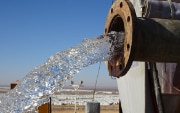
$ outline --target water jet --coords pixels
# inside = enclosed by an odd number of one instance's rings
[[[82,43],[78,45],[63,51],[57,53],[49,58],[45,63],[41,65],[36,67],[31,71],[21,80],[19,82],[16,87],[5,94],[1,95],[0,98],[0,112],[3,113],[15,113],[30,112],[33,110],[37,112],[36,108],[41,105],[49,102],[49,98],[56,90],[56,88],[62,88],[65,81],[72,78],[73,76],[85,67],[92,64],[103,61],[111,59],[113,55],[114,48],[116,48],[116,47],[115,43],[120,42],[121,42],[120,38],[116,38],[123,35],[123,34],[115,32],[106,35],[102,35],[96,38],[83,40],[83,42]]]

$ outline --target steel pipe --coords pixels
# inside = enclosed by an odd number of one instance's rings
[[[108,62],[108,68],[110,75],[117,77],[124,76],[129,69],[130,68],[133,61],[139,61],[160,62],[180,62],[180,20],[161,19],[155,18],[137,18],[135,12],[134,8],[130,1],[128,0],[116,0],[111,7],[107,17],[107,18],[104,35],[110,32],[111,31],[124,32],[125,34],[124,45],[123,50],[124,54],[122,55],[118,55]]]
[[[138,18],[137,21],[137,31],[136,37],[137,43],[136,50],[134,58],[134,60],[138,61],[142,61],[161,62],[180,62],[180,20],[160,19],[151,19],[145,18],[147,19],[142,18]]]

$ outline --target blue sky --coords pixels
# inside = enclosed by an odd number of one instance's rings
[[[82,42],[83,38],[93,38],[100,35],[104,33],[104,27],[108,11],[112,3],[112,0],[78,0],[76,1],[70,0],[14,0],[10,1],[6,0],[1,0],[0,3],[0,85],[5,84],[9,84],[17,80],[21,80],[24,76],[36,66],[43,64],[49,57],[59,51],[65,50]],[[85,86],[93,86],[95,82],[99,64],[97,64],[86,68],[74,77],[75,83],[83,80]],[[108,86],[116,87],[116,80],[112,79],[108,76],[108,72],[106,68],[104,63],[102,63],[100,73],[98,80],[98,86],[110,87]]]

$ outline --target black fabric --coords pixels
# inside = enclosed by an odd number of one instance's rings
[[[167,0],[165,1],[157,1],[149,0],[147,1],[146,1],[144,5],[145,9],[144,14],[145,17],[154,18],[158,18],[173,19],[180,19],[180,3],[176,2],[170,2],[170,4]]]

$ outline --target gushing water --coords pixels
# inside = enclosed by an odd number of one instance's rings
[[[61,52],[56,53],[55,55],[50,57],[45,63],[39,66],[34,69],[23,78],[14,89],[0,96],[0,113],[18,113],[35,111],[38,112],[37,107],[43,104],[49,102],[48,97],[56,91],[56,88],[62,88],[64,82],[69,79],[73,77],[73,75],[77,73],[83,68],[95,63],[107,60],[110,60],[113,56],[113,54],[114,48],[123,46],[124,37],[123,33],[112,32],[105,36],[103,35],[93,39],[86,39],[80,44],[76,46]]]

